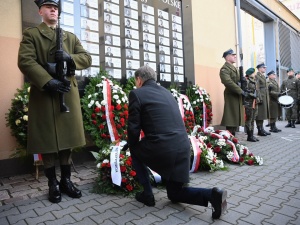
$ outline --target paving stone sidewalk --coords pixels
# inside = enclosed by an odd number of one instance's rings
[[[244,166],[230,165],[228,171],[218,171],[213,173],[205,172],[198,172],[191,175],[191,186],[208,187],[219,186],[228,190],[228,211],[218,220],[211,220],[211,208],[182,204],[173,204],[167,198],[166,191],[154,188],[156,203],[155,207],[148,207],[128,197],[91,193],[96,174],[94,162],[87,162],[81,165],[75,165],[79,174],[73,173],[73,181],[83,191],[83,197],[79,199],[72,199],[64,195],[62,201],[57,204],[50,203],[47,199],[48,188],[46,179],[43,175],[37,181],[34,174],[30,174],[5,178],[0,178],[0,225],[15,224],[21,225],[26,224],[32,225],[37,224],[45,225],[52,224],[58,225],[63,224],[78,224],[82,225],[109,224],[145,225],[150,224],[182,224],[186,225],[199,224],[247,224],[282,225],[287,224],[300,225],[300,217],[300,124],[295,128],[284,128],[286,122],[279,121],[278,126],[283,132],[264,137],[259,137],[259,142],[251,143],[246,141],[246,135],[242,132],[238,132],[237,137],[241,142],[246,144],[253,153],[264,158],[264,166]]]

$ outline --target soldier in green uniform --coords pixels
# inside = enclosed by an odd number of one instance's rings
[[[258,139],[253,135],[254,125],[254,121],[256,117],[257,113],[256,89],[255,70],[254,68],[249,68],[246,72],[247,81],[246,90],[249,94],[244,100],[245,113],[246,115],[245,125],[248,137],[247,136],[247,141],[254,142],[258,141]]]
[[[80,198],[82,194],[74,185],[70,180],[71,172],[71,152],[73,148],[85,145],[85,138],[84,134],[80,101],[77,82],[75,77],[69,73],[67,77],[71,85],[67,85],[50,75],[50,71],[45,68],[50,63],[61,62],[67,64],[70,71],[86,69],[90,66],[92,61],[91,57],[82,46],[78,38],[72,33],[63,30],[63,50],[56,50],[56,34],[55,30],[58,20],[58,12],[59,0],[36,0],[35,2],[39,9],[39,13],[44,21],[36,27],[24,30],[23,37],[19,47],[18,64],[19,68],[22,72],[29,80],[31,84],[29,103],[28,138],[27,150],[28,154],[41,153],[43,160],[45,170],[45,174],[48,179],[49,193],[49,200],[54,203],[60,202],[62,192],[73,198]],[[65,103],[69,108],[69,112],[60,112],[60,106],[59,93],[64,93]],[[56,156],[59,158],[61,173],[61,179],[59,183],[56,178],[55,165]]]
[[[264,74],[266,71],[266,66],[263,62],[256,67],[258,71],[256,76],[257,86],[257,90],[259,98],[258,101],[258,111],[256,119],[256,123],[258,131],[258,135],[261,136],[266,136],[271,134],[271,133],[264,130],[263,123],[264,120],[268,119],[268,117],[269,111],[268,113],[269,108],[268,103],[269,105],[269,95],[267,89],[267,83],[266,78]]]
[[[269,93],[269,103],[270,111],[269,109],[270,115],[269,113],[270,127],[270,132],[278,133],[278,132],[282,131],[276,127],[276,121],[278,117],[278,112],[279,112],[278,108],[280,107],[278,103],[278,97],[282,96],[281,95],[279,86],[276,80],[276,75],[274,71],[272,70],[267,74],[269,79],[267,84]]]
[[[297,119],[295,123],[296,124],[300,124],[300,104],[298,104],[298,110],[297,108],[298,114],[296,115],[298,115]],[[296,80],[297,78],[299,83],[300,81],[300,71],[297,71],[295,74]]]
[[[231,48],[223,53],[223,57],[226,61],[220,70],[220,78],[225,87],[224,94],[224,102],[225,102],[224,106],[223,117],[221,123],[222,126],[226,126],[226,129],[234,135],[236,131],[239,126],[244,126],[244,108],[242,102],[242,95],[246,96],[248,94],[241,89],[239,72],[235,66],[233,65],[236,61],[236,54]]]
[[[281,92],[286,92],[286,94],[292,97],[294,101],[294,103],[292,107],[288,108],[286,108],[286,119],[288,120],[288,124],[284,127],[289,128],[287,127],[295,128],[295,122],[297,119],[298,114],[297,111],[298,105],[300,102],[300,84],[299,80],[294,77],[294,72],[292,68],[289,68],[287,71],[288,78],[282,82],[281,88]]]

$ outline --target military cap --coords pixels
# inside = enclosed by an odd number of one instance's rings
[[[267,76],[269,76],[273,74],[275,75],[276,74],[273,70],[269,72],[268,71]]]
[[[248,76],[254,73],[255,71],[255,69],[254,68],[250,68],[245,72],[247,76]]]
[[[54,5],[58,7],[59,3],[59,0],[35,0],[36,5],[40,8],[42,6],[47,4],[50,5]]]
[[[228,50],[224,52],[222,57],[224,58],[228,55],[236,55],[236,53],[233,53],[235,52],[231,49]]]
[[[263,63],[259,64],[255,67],[258,69],[263,67],[266,68],[267,66]]]
[[[293,71],[293,68],[290,67],[287,71],[288,72]]]

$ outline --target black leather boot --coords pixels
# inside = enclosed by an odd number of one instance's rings
[[[271,132],[278,133],[278,131],[275,127],[275,123],[270,123],[271,129],[269,131]]]
[[[248,137],[247,136],[247,141],[254,142],[256,142],[256,139],[254,139],[252,130],[247,129],[247,133]]]
[[[265,131],[262,125],[261,127],[262,131],[267,135],[271,135],[271,133],[266,131],[266,129]]]
[[[252,130],[251,129],[252,136],[255,141],[259,141],[259,139],[255,137],[253,133],[255,132]]]
[[[274,122],[274,126],[277,131],[280,132],[283,130],[277,128],[276,123],[277,122]]]
[[[263,131],[262,126],[257,126],[258,132],[257,134],[260,136],[266,136],[268,135],[264,132]]]
[[[288,124],[284,127],[288,128],[291,127],[291,120],[288,120]]]
[[[223,189],[220,189],[216,187],[215,186],[212,190],[212,197],[211,202],[210,200],[213,209],[212,218],[215,219],[219,219],[222,214],[226,211],[227,207],[227,200],[226,202],[227,195],[227,191]]]
[[[296,128],[295,125],[295,120],[291,120],[291,128]]]
[[[48,198],[50,202],[55,203],[59,203],[61,200],[61,193],[59,187],[59,183],[56,178],[55,166],[50,168],[44,170],[44,172],[46,177],[48,178],[49,194]]]
[[[61,180],[59,186],[61,192],[66,194],[70,197],[75,198],[79,198],[82,196],[81,191],[76,188],[70,179],[71,175],[71,166],[69,165],[61,165]]]

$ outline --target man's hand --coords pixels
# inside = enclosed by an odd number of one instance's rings
[[[70,55],[66,52],[62,50],[57,50],[55,53],[55,61],[58,62],[64,61],[67,62],[71,62],[73,61]]]
[[[44,87],[43,88],[48,91],[54,92],[65,93],[69,92],[71,88],[70,85],[66,85],[62,82],[58,80],[54,79],[53,79],[49,81],[44,85]]]

